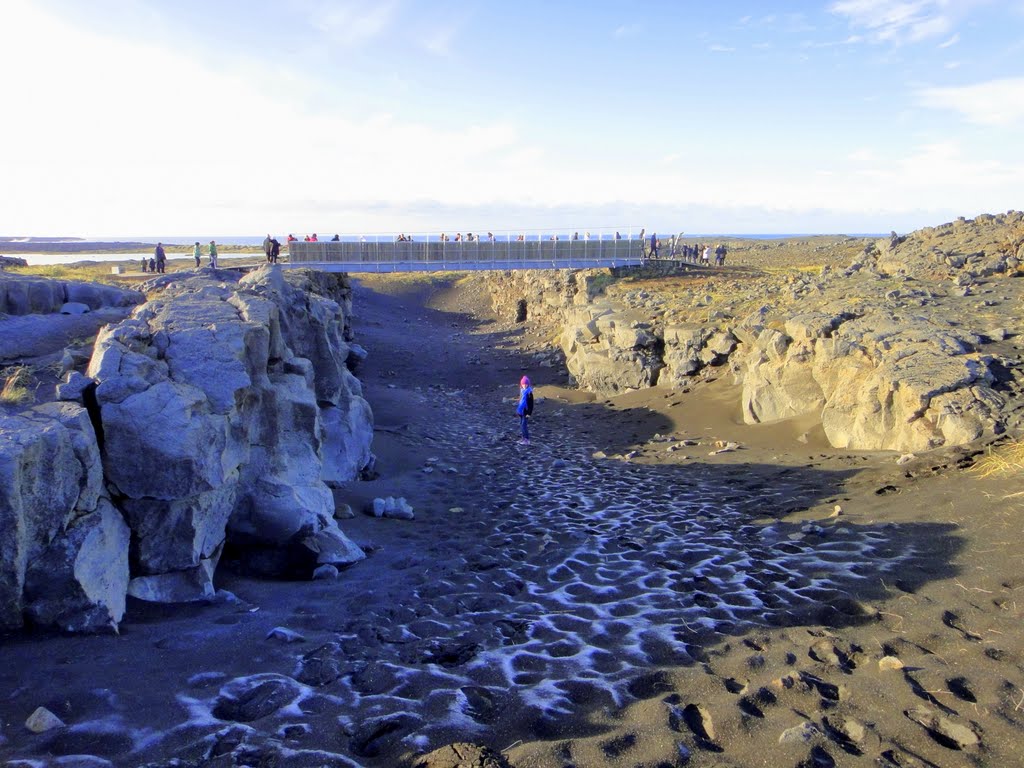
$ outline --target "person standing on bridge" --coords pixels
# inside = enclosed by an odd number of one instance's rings
[[[272,248],[271,237],[269,232],[263,242],[263,247],[265,254],[267,263],[271,263],[271,252]]]
[[[532,415],[534,400],[533,391],[530,380],[527,376],[522,376],[520,383],[520,398],[518,403],[516,412],[520,419],[521,431],[522,436],[519,443],[525,445],[529,445],[529,436],[528,419]]]
[[[280,242],[275,239],[277,238],[271,238],[271,242],[270,263],[277,264],[280,252]]]
[[[658,242],[656,233],[652,233],[650,237],[650,258],[654,259],[658,258]]]
[[[209,244],[209,251],[210,265],[212,269],[218,269],[218,256],[217,247],[215,241],[211,240]]]

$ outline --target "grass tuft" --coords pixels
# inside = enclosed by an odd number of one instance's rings
[[[7,377],[0,393],[0,403],[11,405],[23,405],[33,400],[33,394],[29,387],[32,382],[31,370],[26,366],[17,366]]]
[[[1024,442],[1019,440],[991,448],[989,452],[975,463],[973,470],[983,477],[1000,476],[1010,474],[1024,474]]]

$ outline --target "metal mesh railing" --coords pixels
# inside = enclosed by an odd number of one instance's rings
[[[565,268],[591,266],[612,266],[641,263],[643,259],[643,242],[638,239],[617,239],[587,240],[582,239],[534,240],[418,242],[414,241],[390,242],[354,242],[338,241],[316,242],[295,241],[288,244],[289,263],[293,265],[336,265],[350,271],[393,271],[441,269],[457,270],[464,269]]]

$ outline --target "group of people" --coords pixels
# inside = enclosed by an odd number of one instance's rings
[[[267,263],[277,264],[280,253],[280,242],[273,237],[268,233],[263,243],[263,247],[267,262]]]
[[[167,256],[162,242],[158,242],[151,257],[141,259],[141,271],[145,273],[162,274],[166,272]],[[215,240],[210,240],[208,253],[210,267],[214,269],[218,268],[217,259],[217,246]],[[193,255],[196,269],[200,268],[202,254],[200,242],[196,241],[193,248]]]
[[[641,230],[640,238],[645,258],[678,260],[710,266],[713,253],[715,266],[724,266],[726,258],[727,249],[724,243],[717,244],[712,251],[712,245],[706,244],[688,244],[683,242],[683,232],[671,236],[668,241],[668,254],[663,254],[662,243],[656,233],[652,233],[649,239],[644,237],[644,230]]]
[[[464,237],[461,233],[456,233],[455,238],[450,238],[446,233],[442,232],[438,238],[440,242],[460,242],[477,243],[481,242],[481,236],[478,234],[475,235],[469,231]],[[493,243],[497,241],[492,232],[488,232],[486,238],[488,242]],[[408,237],[408,241],[412,241],[412,237]],[[519,239],[523,239],[521,235]]]
[[[165,273],[166,267],[166,254],[161,241],[156,245],[153,256],[148,259],[144,257],[141,260],[141,271],[144,273],[148,272],[153,273]]]

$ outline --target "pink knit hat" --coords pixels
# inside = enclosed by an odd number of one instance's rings
[[[527,376],[523,376],[520,382],[521,386],[529,386],[530,384],[530,380]]]

